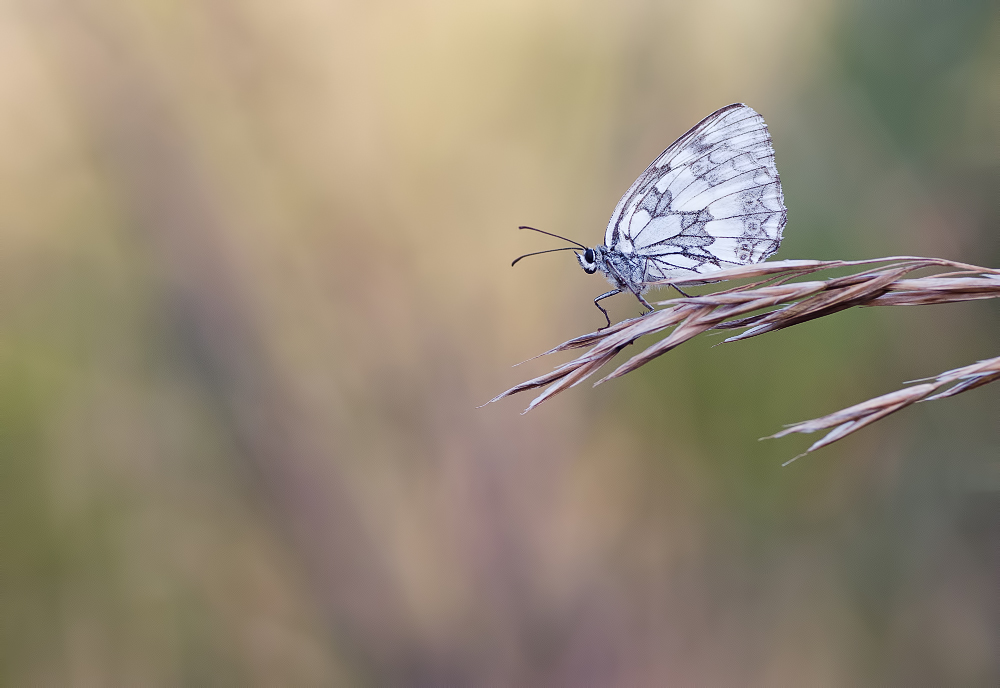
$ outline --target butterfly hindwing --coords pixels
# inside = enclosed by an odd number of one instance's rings
[[[667,148],[637,179],[619,202],[606,231],[605,246],[645,259],[647,281],[704,273],[732,266],[760,262],[778,250],[786,217],[786,213],[769,133],[762,117],[746,105],[736,103],[712,113]]]

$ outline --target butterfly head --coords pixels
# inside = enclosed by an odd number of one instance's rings
[[[587,274],[592,274],[598,269],[598,265],[603,259],[603,246],[598,246],[594,248],[586,248],[582,254],[578,253],[576,255],[581,266]]]

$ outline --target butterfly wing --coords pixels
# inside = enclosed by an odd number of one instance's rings
[[[762,261],[778,250],[787,216],[769,133],[762,117],[747,105],[737,103],[715,111],[670,145],[636,180],[617,205],[606,232],[605,246],[645,260],[645,281],[683,277]]]

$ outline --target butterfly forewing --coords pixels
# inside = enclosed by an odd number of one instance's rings
[[[778,250],[786,217],[786,213],[769,133],[762,117],[745,104],[732,104],[708,116],[671,145],[644,171],[620,200],[606,230],[605,245],[611,249],[633,254],[645,260],[645,282],[706,273],[732,266],[760,262]]]

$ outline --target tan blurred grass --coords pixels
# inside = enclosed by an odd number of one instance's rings
[[[947,195],[931,193],[890,143],[881,117],[827,71],[839,48],[830,39],[849,10],[834,3],[465,2],[18,0],[0,4],[0,169],[3,479],[0,483],[0,675],[12,685],[207,684],[313,685],[400,684],[853,684],[897,678],[928,656],[952,678],[974,672],[990,654],[985,591],[994,590],[951,526],[951,502],[894,524],[851,516],[879,510],[928,468],[899,469],[905,438],[866,434],[849,461],[778,479],[730,436],[748,416],[714,422],[732,395],[696,357],[657,395],[630,376],[657,421],[642,426],[608,394],[565,400],[528,417],[471,409],[498,380],[499,365],[589,321],[584,276],[570,263],[533,267],[512,278],[506,257],[523,251],[512,227],[527,221],[577,236],[599,232],[621,192],[661,146],[716,105],[746,99],[768,114],[800,218],[828,202],[830,225],[800,224],[794,241],[846,237],[871,256],[869,241],[894,241],[934,254],[971,255],[980,217],[971,205],[958,232],[943,233]],[[993,102],[979,80],[960,70],[955,81],[973,104]],[[887,530],[875,558],[842,543],[865,543],[874,522]],[[851,235],[859,217],[883,207],[879,233]],[[766,385],[752,411],[770,410],[789,385]],[[855,468],[887,446],[876,477]],[[983,323],[957,320],[964,342],[985,331]],[[909,564],[945,547],[942,569]],[[894,553],[908,563],[901,573],[878,568]],[[837,361],[852,350],[842,342],[824,350]],[[874,579],[880,612],[864,596]],[[931,218],[913,224],[900,208]]]

